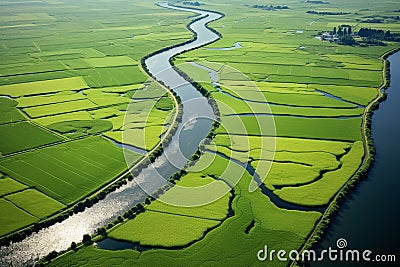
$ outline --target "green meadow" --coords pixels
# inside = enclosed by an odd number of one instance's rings
[[[400,21],[389,18],[399,15],[397,1],[337,0],[323,5],[294,0],[281,2],[289,9],[270,11],[252,7],[261,4],[277,4],[252,1],[216,1],[201,1],[200,8],[222,12],[226,16],[208,25],[223,35],[220,40],[207,46],[181,54],[173,60],[179,68],[204,87],[217,102],[221,120],[212,143],[205,145],[202,154],[173,187],[156,199],[144,205],[144,211],[131,219],[126,218],[107,231],[107,237],[151,248],[140,252],[134,249],[111,251],[88,244],[67,252],[51,262],[49,266],[199,266],[264,266],[266,262],[257,261],[257,252],[267,244],[269,248],[290,250],[302,248],[322,215],[315,207],[327,206],[348,180],[357,172],[365,156],[362,127],[364,110],[379,94],[379,88],[383,82],[383,54],[400,46],[387,41],[385,46],[349,46],[320,40],[315,37],[340,25],[351,25],[354,32],[364,27],[400,32]],[[149,151],[155,147],[170,123],[174,102],[162,87],[145,83],[148,77],[139,66],[143,57],[162,48],[189,40],[193,34],[185,28],[192,18],[192,13],[165,9],[157,6],[151,1],[46,1],[39,4],[24,2],[17,7],[8,3],[0,11],[0,96],[0,210],[2,227],[0,237],[44,219],[73,204],[112,181],[127,169],[122,149],[108,139],[132,145]],[[191,203],[223,192],[222,196],[205,205],[190,207],[169,205],[169,202]],[[208,71],[191,64],[178,64],[194,62],[217,71],[219,88],[213,86]],[[254,187],[254,179],[243,164],[248,164],[258,175],[265,189]],[[350,13],[346,15],[309,14],[308,10]],[[367,23],[365,17],[388,17],[383,23]],[[130,151],[124,151],[136,162],[144,155]],[[180,187],[204,189],[195,193],[184,193]],[[270,266],[287,266],[288,262],[274,260]],[[282,203],[310,209],[310,211],[285,207]],[[230,50],[214,49],[232,47],[238,41],[241,46]],[[278,199],[267,197],[265,190]],[[233,69],[240,71],[243,75],[236,75]],[[180,6],[183,1],[173,1]]]
[[[152,3],[114,3],[106,1],[82,3],[78,1],[64,2],[43,1],[39,3],[27,1],[22,3],[4,2],[0,11],[0,58],[0,169],[1,221],[2,229],[0,236],[4,236],[22,228],[45,219],[74,204],[112,182],[128,169],[124,154],[132,164],[140,160],[144,155],[118,147],[112,140],[136,146],[149,151],[157,145],[172,119],[171,113],[175,107],[173,100],[161,86],[147,88],[145,83],[148,77],[140,68],[139,63],[144,56],[156,50],[191,37],[185,28],[185,22],[175,22],[187,18],[189,14],[181,12],[172,13],[157,7]]]

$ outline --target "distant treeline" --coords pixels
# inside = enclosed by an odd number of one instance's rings
[[[326,1],[312,0],[307,0],[306,3],[317,4],[329,4],[331,3]]]
[[[202,5],[203,4],[197,1],[184,1],[183,4],[187,5],[198,6]]]
[[[309,14],[326,15],[347,15],[352,13],[349,12],[336,12],[324,11],[320,11],[309,10],[309,11],[305,12]]]
[[[361,28],[358,33],[359,36],[362,37],[369,39],[372,39],[382,41],[391,41],[400,42],[400,33],[391,33],[389,29],[385,32],[384,30],[380,30],[368,28]]]
[[[400,20],[400,16],[378,16],[376,17],[366,17],[366,19],[364,20],[362,20],[362,22],[367,23],[383,23],[392,21],[396,21],[396,22]]]
[[[270,11],[272,10],[276,10],[289,9],[289,7],[285,5],[286,6],[277,5],[279,6],[267,5],[254,5],[251,7],[256,8]]]

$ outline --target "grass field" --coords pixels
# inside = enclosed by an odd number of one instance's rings
[[[123,142],[122,133],[126,128],[124,118],[131,101],[136,102],[127,122],[134,131],[135,137],[141,137],[130,143],[149,150],[158,144],[161,135],[170,123],[174,104],[171,98],[165,96],[165,88],[152,88],[151,92],[136,93],[144,88],[143,84],[148,78],[138,66],[141,58],[154,51],[190,37],[183,22],[175,22],[188,17],[188,13],[159,10],[153,3],[103,3],[85,2],[85,8],[74,10],[81,2],[73,1],[68,3],[28,2],[20,4],[4,3],[0,12],[0,55],[2,59],[0,63],[0,168],[10,177],[0,180],[4,186],[0,195],[6,195],[16,188],[34,187],[47,196],[38,206],[50,205],[47,210],[52,212],[64,206],[51,206],[54,201],[66,204],[71,204],[116,178],[118,174],[127,169],[122,149],[108,140],[103,139],[101,135]],[[26,220],[21,224],[10,225],[7,233],[28,224],[33,220]],[[126,152],[133,161],[137,161],[142,155]],[[135,96],[143,99],[131,100]],[[29,196],[24,190],[21,195]],[[111,12],[101,8],[110,8]]]
[[[327,205],[334,193],[340,189],[350,176],[353,175],[361,163],[361,160],[364,154],[362,144],[361,142],[355,142],[348,155],[345,155],[341,161],[343,166],[338,170],[326,173],[321,179],[309,185],[307,185],[296,187],[285,188],[281,190],[277,190],[276,193],[279,197],[287,201],[303,205]]]
[[[220,222],[215,220],[211,220],[186,216],[150,211],[148,211],[143,214],[139,215],[136,219],[129,222],[118,228],[111,233],[110,237],[119,240],[125,240],[137,243],[141,245],[147,245],[159,247],[166,247],[183,246],[193,241],[201,239],[204,230],[217,226]]]
[[[20,182],[35,187],[47,195],[64,204],[71,204],[83,197],[89,192],[93,192],[104,184],[111,181],[118,175],[126,169],[126,166],[123,153],[119,148],[110,142],[100,137],[90,137],[92,138],[83,139],[53,146],[18,155],[13,156],[0,160],[0,170]],[[139,159],[140,155],[130,151],[125,152],[131,154],[130,159]]]
[[[297,249],[301,247],[322,214],[316,211],[309,212],[280,208],[258,188],[249,193],[249,186],[255,183],[243,167],[211,152],[218,152],[252,166],[268,189],[282,200],[304,206],[326,205],[357,169],[364,155],[361,127],[363,110],[378,94],[377,88],[382,84],[382,54],[397,47],[399,43],[389,43],[385,46],[348,46],[319,40],[314,36],[344,24],[352,25],[354,32],[365,26],[400,33],[400,22],[389,18],[399,14],[397,1],[339,0],[320,5],[294,0],[286,0],[287,10],[269,11],[252,7],[257,1],[222,0],[215,2],[204,2],[201,8],[223,12],[225,17],[208,25],[222,34],[221,40],[208,46],[178,55],[175,63],[196,62],[218,71],[220,89],[214,88],[206,70],[189,63],[181,68],[205,87],[217,101],[221,116],[221,125],[209,149],[178,183],[191,187],[217,181],[218,189],[233,189],[220,199],[208,205],[194,208],[172,207],[161,201],[211,196],[214,191],[185,195],[175,187],[145,207],[145,212],[113,229],[108,235],[117,239],[161,247],[188,246],[183,249],[152,249],[141,252],[134,250],[111,251],[99,249],[91,245],[70,252],[50,264],[54,266],[108,266],[113,265],[162,266],[259,266],[267,264],[257,260],[256,253],[266,245],[272,249]],[[49,214],[36,209],[37,202],[52,212],[81,198],[113,179],[126,168],[121,150],[101,135],[148,150],[155,146],[170,120],[173,103],[160,88],[144,89],[143,84],[147,78],[138,67],[139,61],[146,55],[159,49],[188,40],[192,35],[185,27],[193,13],[163,9],[145,1],[134,2],[74,1],[66,3],[21,4],[18,8],[5,5],[0,12],[2,37],[0,41],[0,94],[11,98],[0,98],[0,123],[1,147],[0,170],[7,177],[1,179],[0,214],[13,214],[1,217],[2,235],[30,224]],[[308,10],[345,12],[349,15],[307,14]],[[387,17],[383,23],[365,23],[366,17]],[[238,41],[241,48],[229,50],[212,50],[208,48],[232,47]],[[287,262],[273,261],[270,266],[287,266]],[[39,139],[28,138],[25,134],[38,135]],[[226,216],[230,204],[233,216]],[[243,75],[236,75],[231,68],[239,70]],[[50,147],[34,149],[43,144]],[[233,202],[228,201],[233,191]],[[19,151],[18,155],[7,155]],[[138,160],[140,155],[132,154]]]
[[[299,118],[288,116],[278,116],[274,118],[276,129],[277,136],[288,137],[295,137],[315,139],[337,140],[354,141],[361,139],[361,134],[359,128],[361,125],[361,118],[349,119],[311,118]],[[274,135],[273,129],[263,129],[265,125],[269,125],[270,117],[263,117],[245,116],[240,118],[234,117],[226,117],[222,118],[222,124],[227,125],[234,130],[229,134],[248,135],[256,136],[261,135],[269,136]],[[226,131],[220,128],[217,133],[223,133]]]
[[[7,214],[7,216],[1,216],[0,222],[2,226],[0,232],[0,236],[10,233],[34,222],[38,219],[32,215],[31,215],[19,208],[9,201],[2,198],[0,200],[0,208],[1,214]]]
[[[16,107],[18,103],[15,101],[9,98],[5,97],[0,97],[0,125],[6,123],[16,122],[25,120],[25,118],[22,114]]]
[[[56,142],[62,141],[62,138],[47,131],[35,125],[28,122],[19,122],[10,124],[0,125],[0,138],[2,141],[0,144],[0,150],[1,154],[7,154],[41,146],[50,144]]]
[[[37,95],[41,94],[58,92],[63,91],[78,91],[88,87],[87,85],[81,77],[74,77],[72,78],[66,78],[58,79],[43,81],[31,82],[15,84],[1,86],[0,89],[1,94],[10,96],[11,97],[17,97],[31,95]]]
[[[27,188],[28,188],[27,186],[16,181],[10,178],[3,178],[1,179],[0,180],[0,196],[6,195],[11,193],[26,189]]]
[[[10,201],[30,214],[31,214],[40,219],[52,214],[56,212],[65,207],[66,206],[45,195],[33,189],[29,189],[21,192],[16,193],[6,196],[5,199]]]

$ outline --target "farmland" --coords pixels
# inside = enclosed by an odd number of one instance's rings
[[[302,248],[332,201],[370,156],[363,129],[368,105],[377,98],[383,81],[383,54],[398,47],[397,43],[387,42],[386,46],[349,46],[318,40],[315,36],[337,25],[350,24],[356,29],[377,26],[360,22],[365,16],[396,15],[397,2],[349,1],[339,0],[323,6],[292,0],[285,1],[288,9],[267,10],[253,7],[254,1],[222,1],[217,3],[203,2],[200,8],[222,12],[226,17],[208,24],[223,36],[220,40],[207,46],[180,54],[174,58],[175,65],[204,87],[217,104],[221,121],[211,141],[204,145],[192,164],[186,166],[185,173],[174,182],[174,186],[155,199],[147,198],[142,211],[130,216],[121,216],[107,227],[106,234],[94,235],[94,240],[67,252],[51,262],[43,261],[53,266],[165,265],[249,266],[264,264],[257,260],[257,251],[267,244],[269,248],[290,250]],[[128,3],[124,1],[111,5],[108,1],[80,3],[74,2],[34,7],[30,13],[1,14],[4,33],[0,52],[5,58],[0,67],[0,94],[6,96],[1,98],[0,134],[3,140],[0,145],[0,213],[14,215],[2,218],[2,236],[46,218],[73,204],[112,181],[127,169],[124,154],[137,163],[143,155],[117,146],[108,139],[149,151],[155,147],[171,122],[174,100],[162,87],[146,82],[147,77],[138,64],[144,56],[161,48],[189,40],[192,35],[185,27],[192,13],[165,9],[148,2]],[[102,248],[95,243],[105,238],[136,244],[140,251],[133,249],[114,250]],[[400,23],[393,21],[378,26],[394,32],[400,32]],[[286,266],[287,262],[274,260],[271,266]],[[74,6],[84,5],[75,16]],[[20,38],[30,44],[18,46]],[[217,81],[212,79],[212,72],[216,73]],[[374,9],[364,9],[369,3]],[[205,205],[193,205],[197,201]],[[185,203],[177,206],[170,203]]]
[[[148,152],[160,142],[161,134],[165,132],[172,119],[171,113],[175,109],[174,101],[164,88],[145,83],[148,77],[140,68],[139,62],[142,57],[158,49],[190,36],[183,27],[174,35],[165,34],[185,24],[168,23],[188,16],[183,13],[171,14],[157,8],[152,4],[139,5],[131,4],[129,8],[145,10],[144,14],[126,20],[129,16],[125,14],[115,20],[118,13],[124,13],[125,5],[112,6],[116,13],[111,15],[106,10],[98,10],[91,2],[77,14],[74,8],[79,2],[75,1],[68,4],[38,4],[27,2],[18,7],[6,2],[0,12],[1,43],[0,84],[0,152],[1,192],[2,236],[43,220],[73,205],[116,179],[127,170],[126,156],[132,165],[144,156],[118,146],[111,141],[133,145]],[[104,23],[96,18],[89,24],[85,21],[92,16],[104,18]],[[142,23],[124,26],[120,23],[128,23],[133,19]],[[159,18],[156,22],[146,14],[155,14]],[[75,19],[67,23],[65,18],[76,15]],[[157,35],[157,43],[148,41]],[[151,93],[147,93],[148,86],[153,86]],[[4,213],[16,216],[5,217]],[[158,23],[164,24],[160,30]],[[128,133],[123,137],[124,129]]]

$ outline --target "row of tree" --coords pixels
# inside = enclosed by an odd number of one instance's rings
[[[353,37],[353,31],[351,26],[349,25],[342,25],[337,28],[338,27],[334,27],[333,30],[332,34],[338,36],[338,41],[340,44],[349,45],[355,45],[356,43],[355,39]]]
[[[352,14],[349,12],[343,12],[327,11],[320,11],[310,10],[306,12],[307,14],[324,15],[343,15]]]
[[[202,5],[203,4],[197,1],[184,1],[183,4],[187,5],[198,6]]]
[[[343,36],[346,35],[352,35],[353,31],[352,32],[352,27],[349,25],[342,25],[338,27],[338,30],[335,26],[333,29],[333,35]]]
[[[359,36],[362,37],[369,39],[373,39],[383,41],[391,41],[400,42],[400,34],[398,33],[391,33],[390,29],[385,32],[384,30],[380,30],[368,28],[361,28],[359,32],[358,33]]]
[[[270,5],[254,5],[251,7],[256,8],[270,11],[274,10],[289,9],[289,7],[285,5],[283,6],[279,5],[277,6],[273,6],[272,4]]]

